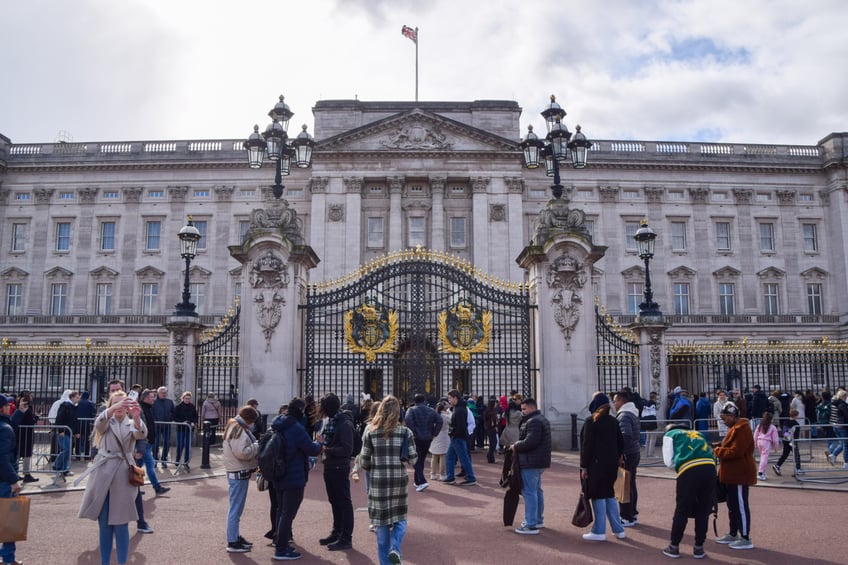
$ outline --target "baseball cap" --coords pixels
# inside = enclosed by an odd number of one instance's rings
[[[721,414],[728,414],[738,416],[739,410],[736,404],[732,401],[728,401],[721,409]]]
[[[0,395],[0,409],[10,403],[8,399],[5,395],[1,394]]]

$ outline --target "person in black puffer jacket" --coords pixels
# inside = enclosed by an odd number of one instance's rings
[[[543,414],[539,411],[535,400],[531,398],[526,398],[522,401],[521,408],[524,415],[519,426],[519,440],[510,447],[518,457],[523,487],[522,492],[525,503],[525,520],[520,527],[514,531],[520,534],[539,534],[539,528],[544,526],[543,516],[544,502],[541,480],[543,471],[551,466],[551,452],[552,448],[550,426],[549,422]]]
[[[631,399],[631,393],[627,390],[621,390],[614,396],[614,404],[616,411],[616,415],[624,440],[624,467],[630,474],[630,503],[620,503],[620,515],[622,526],[629,527],[635,525],[638,521],[636,475],[641,454],[640,437],[640,421],[637,409]]]

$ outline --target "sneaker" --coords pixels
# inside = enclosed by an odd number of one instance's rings
[[[590,532],[589,533],[583,534],[582,537],[585,540],[590,541],[594,541],[603,542],[607,540],[605,534],[597,534]]]
[[[515,528],[515,533],[523,535],[538,535],[540,532],[538,528],[524,525],[519,528]]]
[[[457,481],[453,478],[445,478],[440,481],[446,484],[455,484],[456,482]]]
[[[69,477],[74,476],[74,473],[71,471],[66,471],[62,473],[64,477]]]
[[[247,547],[252,549],[253,545],[253,543],[248,541],[240,535],[237,539],[237,543],[238,542]]]
[[[156,495],[162,495],[170,491],[170,487],[162,486],[159,487],[159,488],[155,490]]]
[[[237,541],[235,542],[231,542],[227,544],[227,552],[236,553],[245,553],[250,551],[252,549]]]
[[[727,545],[739,540],[740,538],[736,536],[732,535],[728,533],[721,537],[716,539],[715,542],[721,544]]]
[[[638,522],[638,520],[634,519],[630,520],[622,518],[621,521],[621,525],[625,527],[631,527],[635,526]]]
[[[827,450],[825,451],[827,460],[830,465],[833,466],[835,465],[835,457]]]
[[[32,476],[32,475],[28,473],[24,476],[23,481],[23,483],[28,483],[37,482],[40,480],[39,479]]]
[[[263,536],[267,539],[273,540],[275,536],[275,532],[273,529],[268,531]]]
[[[626,533],[623,529],[622,531],[615,534],[614,534],[617,539],[626,539]]]
[[[429,487],[429,483],[423,483],[415,487],[417,492],[421,492],[425,490]]]
[[[706,555],[703,546],[699,546],[695,545],[693,549],[693,557],[696,559],[702,559],[706,557]]]
[[[539,522],[541,523],[537,523],[535,526],[536,529],[544,529],[545,527],[544,522]],[[521,523],[521,526],[522,528],[526,526],[526,521],[525,521]]]
[[[272,557],[273,560],[295,560],[299,559],[303,556],[292,547],[288,547],[284,552],[276,552]]]
[[[438,480],[443,482],[444,481],[446,480],[447,476],[445,475],[439,475]]]
[[[467,479],[459,483],[459,486],[472,486],[477,485],[477,481],[475,480]]]
[[[139,523],[137,526],[137,532],[145,534],[150,534],[154,533],[154,529],[151,527],[145,522],[143,523]]]
[[[750,539],[741,538],[729,544],[729,548],[732,549],[742,550],[749,549],[754,549],[754,545]]]
[[[376,528],[374,524],[369,524],[368,529],[369,533],[370,532],[376,533]]]
[[[340,535],[335,532],[331,532],[327,537],[319,539],[319,544],[323,546],[329,545],[337,542]]]
[[[669,544],[662,552],[665,556],[676,559],[680,558],[679,546],[676,546]]]
[[[765,473],[758,473],[757,477],[759,481],[766,481],[767,479],[767,477]]]
[[[429,476],[429,479],[432,480],[438,480],[438,479],[437,475],[431,473]]]
[[[775,463],[772,467],[773,470],[777,476],[781,476],[781,472],[780,468],[781,467],[776,464]]]
[[[350,538],[346,539],[340,539],[335,542],[327,546],[330,551],[335,551],[352,549],[352,542]]]
[[[800,469],[795,469],[793,476],[800,476],[805,474],[805,471]]]
[[[402,565],[402,560],[400,554],[395,550],[391,550],[388,554],[388,561],[394,565]]]

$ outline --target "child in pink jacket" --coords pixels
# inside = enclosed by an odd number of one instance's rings
[[[777,429],[772,423],[773,415],[771,412],[765,412],[759,425],[756,429],[754,435],[754,440],[760,455],[758,475],[758,480],[763,481],[767,480],[766,471],[770,452],[779,447],[780,441]]]

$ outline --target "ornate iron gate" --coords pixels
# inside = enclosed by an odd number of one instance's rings
[[[239,345],[240,307],[236,302],[236,310],[230,309],[228,315],[221,319],[217,326],[204,332],[196,350],[196,401],[198,410],[210,392],[215,394],[224,409],[223,422],[234,415],[243,399],[238,399],[239,381]]]
[[[613,393],[626,386],[638,391],[639,385],[639,343],[631,331],[615,323],[596,300],[595,305],[596,333],[598,350],[597,354],[598,390],[608,393]]]
[[[419,249],[393,253],[375,260],[339,280],[309,286],[303,317],[305,334],[301,393],[317,397],[328,392],[336,392],[343,400],[348,393],[359,399],[360,393],[367,393],[376,399],[390,393],[407,402],[418,392],[438,398],[454,388],[464,393],[500,396],[514,389],[526,395],[535,395],[535,367],[531,345],[532,309],[527,287],[522,284],[499,281],[460,259],[443,253]]]

